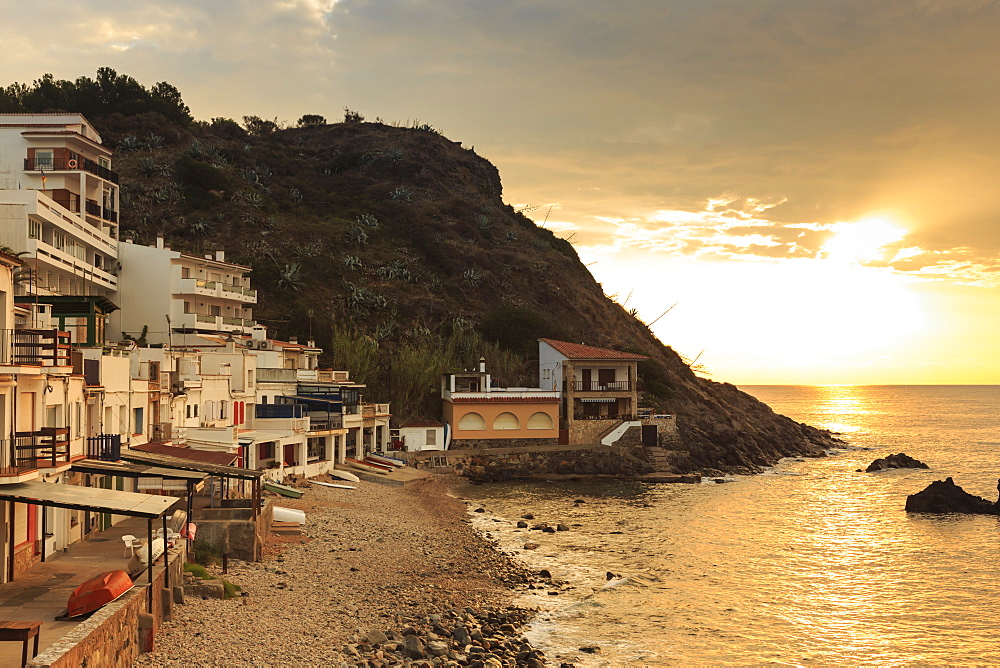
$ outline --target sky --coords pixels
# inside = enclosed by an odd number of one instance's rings
[[[0,83],[29,82],[46,73],[70,80],[107,65],[148,85],[165,80],[179,88],[196,118],[256,116],[292,123],[305,113],[339,121],[346,106],[374,120],[428,123],[492,161],[503,176],[505,200],[572,243],[609,296],[637,314],[660,338],[714,380],[748,384],[869,384],[1000,383],[1000,121],[1000,2],[989,0],[340,0],[176,0],[172,3],[39,0],[7,7],[0,28]]]

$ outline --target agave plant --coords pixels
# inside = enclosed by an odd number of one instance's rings
[[[486,215],[482,214],[478,214],[475,220],[475,224],[478,229],[482,231],[488,230],[491,226],[490,219]]]
[[[356,256],[344,255],[341,259],[342,264],[352,271],[356,271],[360,270],[364,267],[360,258]]]
[[[505,237],[508,242],[513,242],[519,240],[519,234],[518,230],[514,229],[508,229],[506,232]]]
[[[299,189],[295,188],[290,188],[289,192],[289,196],[293,203],[297,204],[302,202],[304,198]]]
[[[404,185],[399,185],[389,194],[393,201],[410,202],[412,199],[413,192],[410,188]]]
[[[354,226],[345,231],[345,238],[349,243],[353,243],[358,246],[364,245],[368,240],[368,234],[359,226]]]
[[[197,139],[193,139],[188,149],[187,148],[187,153],[191,158],[198,159],[205,157],[205,153],[202,148],[200,143]]]
[[[301,290],[303,283],[303,277],[301,264],[296,262],[286,264],[283,268],[279,270],[279,277],[277,282],[278,288],[291,289],[297,291]]]
[[[475,268],[469,269],[463,272],[462,279],[464,284],[474,288],[479,286],[483,279],[483,273]]]
[[[118,145],[119,152],[129,152],[138,150],[141,146],[141,142],[134,135],[130,134],[122,138]]]
[[[365,213],[358,217],[357,221],[360,225],[373,228],[377,228],[379,225],[379,221],[374,215],[369,213]]]
[[[164,138],[151,132],[147,137],[145,141],[146,147],[150,150],[154,150],[163,146]]]
[[[156,162],[155,159],[149,156],[143,156],[138,162],[137,167],[141,175],[148,177],[162,176],[170,173],[167,167]]]

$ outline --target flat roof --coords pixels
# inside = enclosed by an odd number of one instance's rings
[[[231,453],[216,451],[200,450],[193,448],[174,446],[161,443],[146,443],[141,445],[131,446],[130,450],[175,457],[203,462],[216,465],[229,466],[233,464],[239,456],[235,453]]]
[[[189,471],[196,471],[216,476],[250,480],[256,480],[261,478],[264,472],[236,467],[219,465],[150,452],[139,452],[130,450],[121,454],[122,459],[137,463]]]
[[[46,506],[51,506],[88,511],[103,512],[152,519],[159,517],[181,499],[174,497],[121,491],[117,490],[33,481],[0,485],[0,499]]]
[[[127,477],[161,477],[166,479],[200,481],[204,480],[208,474],[200,472],[175,469],[123,462],[111,462],[85,459],[71,464],[71,470],[86,473],[101,475],[113,475]]]

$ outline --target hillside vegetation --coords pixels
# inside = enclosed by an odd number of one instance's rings
[[[147,91],[129,78],[102,69],[97,76],[113,92],[118,84],[131,102],[127,112],[116,107],[114,94],[85,106],[76,90],[93,86],[42,79],[33,86],[47,88],[46,96],[20,83],[0,91],[0,111],[30,110],[85,109],[116,155],[115,169],[121,174],[122,234],[146,245],[162,234],[170,247],[199,253],[224,248],[228,260],[251,266],[259,299],[254,318],[268,326],[271,336],[313,338],[328,351],[326,362],[369,384],[368,399],[391,401],[399,419],[439,416],[438,384],[441,372],[472,367],[481,355],[502,385],[535,385],[536,338],[544,336],[645,353],[652,359],[639,367],[650,406],[677,414],[683,442],[678,469],[756,470],[787,454],[818,454],[832,442],[828,434],[781,417],[736,388],[697,377],[673,350],[659,342],[647,327],[606,296],[570,245],[503,202],[500,174],[491,163],[425,124],[394,125],[366,120],[348,110],[342,122],[329,124],[319,115],[304,115],[293,128],[260,118],[192,120],[177,90],[165,83]]]

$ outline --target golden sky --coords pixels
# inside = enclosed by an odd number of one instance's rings
[[[108,65],[149,85],[165,79],[179,88],[196,118],[258,116],[292,122],[308,112],[339,120],[346,105],[373,120],[426,122],[496,163],[505,181],[504,198],[573,242],[607,292],[648,323],[676,303],[653,327],[660,338],[719,380],[742,383],[1000,383],[996,337],[1000,316],[1000,4],[992,0],[624,0],[338,0],[119,2],[40,0],[7,8],[0,29],[4,83],[33,80],[45,72],[71,79]]]

